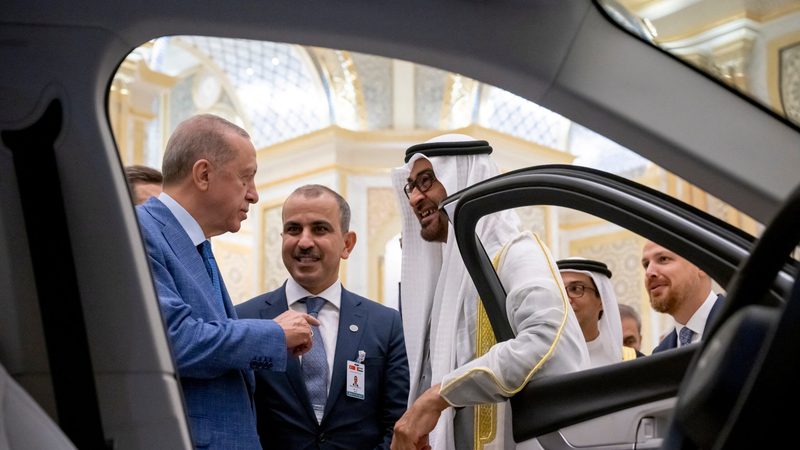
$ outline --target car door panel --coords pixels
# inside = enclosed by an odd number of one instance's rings
[[[534,167],[507,173],[468,188],[446,199],[442,205],[453,223],[460,251],[493,324],[500,323],[501,331],[507,324],[504,313],[505,292],[474,231],[476,222],[483,216],[504,209],[535,205],[551,205],[565,207],[591,214],[666,246],[694,263],[723,286],[730,281],[740,263],[749,255],[754,239],[741,231],[703,212],[641,185],[600,171],[572,166],[551,165]],[[542,379],[535,379],[511,399],[513,411],[515,440],[521,441],[541,436],[539,443],[557,448],[564,443],[574,444],[576,438],[568,439],[563,427],[578,426],[592,428],[590,421],[600,421],[608,427],[618,426],[611,435],[624,436],[627,448],[640,438],[643,446],[657,446],[659,435],[655,431],[637,436],[638,425],[664,431],[664,417],[670,413],[662,411],[658,417],[642,421],[647,415],[636,416],[636,410],[656,402],[670,401],[678,392],[682,380],[699,345],[687,347],[618,364]],[[776,306],[791,285],[792,277],[783,272],[763,303]],[[625,414],[626,420],[616,421],[609,419],[611,413]],[[593,443],[597,445],[617,445],[621,442]],[[507,339],[510,326],[499,334]]]

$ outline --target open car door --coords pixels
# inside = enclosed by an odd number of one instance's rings
[[[721,286],[726,288],[754,248],[755,238],[697,209],[647,187],[601,171],[573,166],[551,165],[523,169],[501,175],[466,189],[447,198],[441,205],[451,220],[462,257],[474,281],[499,342],[514,337],[505,312],[505,292],[481,243],[474,231],[480,217],[506,209],[546,205],[568,208],[595,216],[672,250],[699,267]],[[660,448],[671,423],[677,395],[686,374],[703,342],[630,361],[548,378],[534,379],[519,393],[512,398],[514,439],[519,442],[534,438],[546,449],[571,448]],[[795,277],[795,267],[780,262],[780,269],[764,295],[753,301],[769,311],[779,311]],[[739,328],[731,332],[741,338],[725,341],[731,345],[750,345],[756,353],[768,326],[753,334],[743,334]],[[703,399],[724,404],[726,393]],[[731,315],[726,312],[717,317],[718,323]]]

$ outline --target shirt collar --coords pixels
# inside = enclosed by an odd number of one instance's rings
[[[333,305],[338,309],[340,309],[340,303],[342,287],[340,280],[337,279],[333,284],[320,293],[315,295],[310,293],[296,282],[291,276],[287,279],[285,291],[288,305],[290,306],[296,302],[307,297],[312,296],[323,298]]]
[[[189,236],[194,246],[196,246],[207,240],[198,222],[175,200],[163,191],[158,197],[158,198],[172,213]]]
[[[697,339],[693,339],[693,342],[702,339],[704,333],[707,320],[711,310],[718,296],[712,289],[702,304],[687,322],[685,326],[689,327],[694,332],[699,335]],[[676,322],[676,332],[679,333],[684,326]]]

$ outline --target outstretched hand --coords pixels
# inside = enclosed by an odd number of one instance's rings
[[[391,450],[427,450],[431,448],[428,441],[428,435],[435,427],[443,410],[450,406],[439,393],[440,385],[433,386],[420,396],[395,424],[393,439],[391,445]]]
[[[285,336],[287,349],[295,356],[302,355],[311,349],[313,338],[312,326],[318,326],[320,321],[308,314],[298,312],[291,310],[287,310],[273,320],[283,329]]]

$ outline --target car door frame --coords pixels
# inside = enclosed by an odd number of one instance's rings
[[[723,286],[728,285],[740,264],[749,256],[755,238],[700,210],[655,190],[615,175],[583,167],[563,165],[546,165],[517,170],[476,184],[445,199],[441,205],[454,225],[454,233],[463,259],[477,289],[499,341],[509,338],[510,327],[505,314],[505,293],[487,255],[474,231],[478,220],[483,216],[500,210],[535,205],[553,205],[582,211],[616,224],[669,248],[695,264]],[[685,349],[665,352],[625,363],[542,379],[535,379],[511,400],[513,410],[514,436],[518,442],[556,432],[562,428],[631,408],[643,407],[675,396],[697,348],[690,346]],[[791,286],[792,278],[786,267],[763,302],[769,305],[777,305]]]

